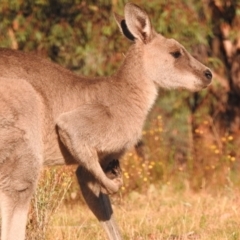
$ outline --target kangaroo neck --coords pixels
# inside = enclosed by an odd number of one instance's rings
[[[143,55],[143,51],[141,46],[134,44],[130,48],[121,67],[119,69],[115,76],[117,77],[119,84],[123,85],[124,97],[129,99],[129,105],[136,106],[144,116],[144,119],[151,108],[157,96],[157,91],[158,89],[155,83],[147,78],[144,69],[142,60],[144,56]]]

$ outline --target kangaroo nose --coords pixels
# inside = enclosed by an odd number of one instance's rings
[[[204,71],[204,74],[207,80],[209,80],[209,84],[210,83],[212,78],[212,74],[210,70],[208,69]]]

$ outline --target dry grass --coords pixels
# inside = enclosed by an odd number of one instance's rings
[[[232,150],[237,149],[232,136],[226,136],[217,142],[222,142],[221,149],[217,147],[216,141],[209,142],[209,139],[198,138],[198,146],[201,151],[198,155],[201,159],[188,158],[188,154],[183,155],[184,161],[180,161],[176,156],[177,151],[174,152],[174,143],[171,147],[163,142],[163,129],[161,116],[157,116],[153,121],[149,130],[144,132],[144,157],[139,156],[134,150],[126,155],[122,162],[124,185],[119,194],[113,197],[113,204],[116,217],[123,235],[123,239],[130,240],[183,240],[187,239],[216,240],[240,240],[240,219],[238,215],[240,208],[239,172],[239,161]],[[76,182],[71,182],[74,171],[74,167],[60,167],[51,169],[45,169],[42,176],[37,193],[34,197],[28,227],[28,239],[47,240],[78,240],[100,240],[107,239],[104,232],[94,216],[83,202]],[[205,136],[202,129],[198,128],[197,134]],[[65,204],[57,204],[64,199]],[[208,126],[204,121],[203,126]]]
[[[183,239],[223,240],[235,240],[240,239],[240,220],[239,215],[240,209],[240,194],[237,190],[229,189],[222,190],[220,193],[211,194],[206,191],[195,193],[188,188],[180,190],[172,187],[171,184],[160,187],[151,185],[145,193],[140,194],[134,191],[123,197],[119,195],[114,197],[113,202],[115,214],[121,230],[124,239],[135,240],[150,239],[148,240],[173,239]],[[72,240],[76,239],[87,240],[101,240],[106,239],[103,231],[95,218],[85,205],[80,204],[62,205],[58,212],[54,216],[51,222],[48,233],[48,239],[65,240]]]
[[[239,158],[237,154],[239,144],[236,144],[233,136],[227,135],[221,138],[210,138],[208,132],[213,127],[205,120],[195,129],[188,129],[188,133],[193,130],[195,138],[195,147],[199,150],[198,154],[192,155],[189,140],[184,139],[177,144],[185,147],[182,152],[173,141],[167,144],[161,115],[153,117],[148,129],[143,132],[143,140],[145,144],[141,154],[135,150],[128,152],[122,161],[122,165],[124,184],[119,194],[113,197],[113,204],[116,217],[123,235],[123,239],[130,240],[165,240],[169,239],[174,240],[196,239],[211,240],[235,240],[240,239],[240,219],[238,215],[240,204],[240,192],[239,188],[240,180],[238,173],[240,169]],[[98,240],[107,239],[104,232],[94,216],[83,202],[79,189],[73,177],[76,167],[65,167],[46,168],[43,172],[36,193],[32,201],[27,228],[27,239],[32,240],[78,240]]]

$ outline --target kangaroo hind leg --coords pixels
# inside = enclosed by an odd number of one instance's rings
[[[41,102],[39,96],[28,82],[23,79],[10,79],[0,78],[0,83],[1,87],[0,92],[0,200],[2,224],[1,225],[1,240],[24,240],[28,209],[32,194],[35,189],[43,158],[42,125],[42,115],[43,111]]]
[[[37,181],[40,168],[40,160],[35,158],[33,153],[32,155],[27,148],[23,148],[24,142],[22,142],[14,151],[4,163],[0,164],[0,201],[2,222],[1,231],[1,240],[25,240],[25,231],[29,206],[32,195],[36,186]]]

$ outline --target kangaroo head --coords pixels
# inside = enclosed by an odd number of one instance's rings
[[[157,33],[153,28],[146,12],[133,3],[126,3],[124,10],[124,18],[116,14],[115,13],[115,18],[121,31],[129,40],[134,41],[136,48],[141,49],[142,53],[142,73],[145,77],[154,82],[161,87],[168,88],[185,88],[192,91],[196,91],[206,87],[211,83],[212,75],[211,71],[189,54],[183,46],[174,39],[168,39]]]

